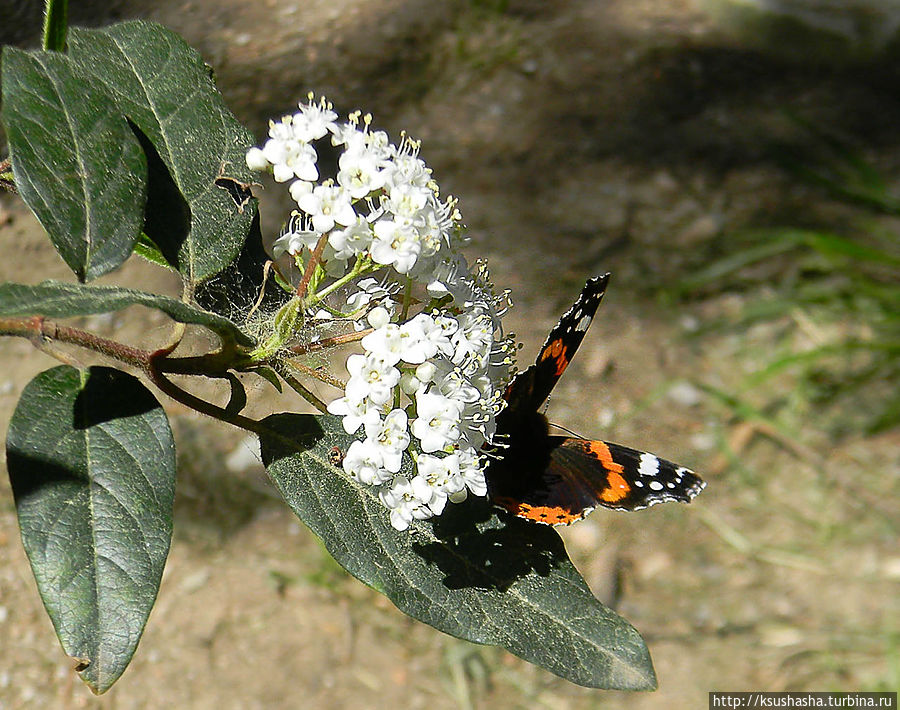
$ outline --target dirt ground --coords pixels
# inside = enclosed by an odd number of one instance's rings
[[[749,396],[760,408],[777,396],[788,398],[787,435],[741,419],[710,397],[702,384],[733,392],[781,337],[771,326],[694,334],[705,323],[735,313],[738,297],[725,293],[691,301],[666,299],[663,285],[702,265],[701,256],[742,227],[813,220],[836,209],[820,191],[793,182],[773,157],[773,145],[797,139],[786,112],[797,112],[854,140],[889,178],[900,175],[898,73],[890,62],[861,65],[789,61],[747,46],[722,31],[691,0],[519,1],[337,0],[222,0],[124,1],[73,6],[73,22],[97,24],[136,16],[156,20],[181,33],[214,66],[220,87],[235,114],[262,138],[267,118],[283,114],[312,88],[345,111],[361,107],[395,138],[403,128],[418,138],[444,192],[456,195],[473,240],[470,257],[488,257],[496,284],[512,289],[516,306],[508,318],[528,359],[587,277],[608,269],[614,276],[600,315],[550,403],[550,419],[572,429],[656,452],[703,472],[710,485],[692,506],[662,506],[630,515],[601,511],[562,532],[574,560],[595,592],[639,628],[651,648],[660,684],[656,693],[632,694],[581,689],[496,649],[463,643],[403,617],[389,602],[346,575],[276,497],[243,435],[169,404],[180,455],[175,534],[158,601],[131,667],[107,695],[95,699],[81,684],[54,637],[21,548],[8,481],[0,478],[0,709],[59,708],[443,708],[700,708],[711,690],[896,690],[900,682],[900,553],[897,546],[898,432],[835,438],[812,405],[792,396],[791,376]],[[0,196],[0,278],[30,283],[68,275],[34,221],[15,199]],[[0,426],[4,428],[26,381],[55,362],[21,342],[0,341]],[[164,340],[165,318],[136,310],[87,320],[89,326],[132,343]],[[149,265],[134,260],[104,282],[177,293],[177,283]],[[2,39],[27,43],[38,21],[30,3],[18,3]],[[277,231],[287,204],[270,189],[263,197],[263,230]],[[819,336],[799,312],[790,327],[798,348]]]

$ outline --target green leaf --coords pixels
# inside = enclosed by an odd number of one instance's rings
[[[2,73],[3,101],[2,119],[8,138],[15,182],[23,199],[41,222],[58,252],[81,281],[91,280],[114,269],[127,259],[141,230],[146,193],[147,167],[144,153],[126,120],[117,111],[107,96],[80,67],[58,52],[26,52],[10,47],[4,47]]]
[[[498,514],[484,499],[471,498],[463,504],[451,505],[433,522],[415,522],[409,531],[399,532],[390,525],[388,513],[371,488],[360,486],[330,463],[334,447],[345,453],[353,439],[344,432],[339,417],[281,414],[263,420],[273,434],[261,437],[263,459],[269,475],[295,513],[319,536],[335,559],[354,576],[385,595],[403,612],[449,634],[478,643],[500,646],[575,683],[590,687],[624,689],[655,689],[655,676],[646,646],[636,630],[595,598],[566,555],[562,541],[553,529]],[[400,474],[409,475],[413,464],[407,455]]]
[[[43,34],[43,47],[47,50],[63,51],[65,49],[66,35],[68,24],[68,0],[46,0]]]
[[[63,282],[47,281],[37,285],[27,285],[12,283],[0,283],[0,315],[8,317],[38,315],[57,318],[79,316],[114,311],[133,305],[140,305],[162,311],[178,322],[205,326],[225,338],[250,347],[256,342],[230,320],[170,297],[117,287],[105,286],[87,286]]]
[[[895,266],[900,265],[900,257],[885,250],[874,248],[851,239],[835,234],[810,230],[797,230],[809,246],[822,254],[843,256],[856,261]]]
[[[71,29],[69,38],[70,54],[113,97],[119,109],[153,146],[189,211],[189,229],[168,228],[170,216],[180,225],[184,206],[171,198],[171,191],[152,192],[148,207],[147,233],[167,258],[174,259],[181,273],[194,284],[220,272],[232,262],[242,248],[257,207],[255,199],[238,206],[227,191],[216,185],[216,180],[227,177],[239,183],[251,183],[254,177],[245,164],[245,152],[253,143],[252,135],[231,115],[210,76],[209,69],[197,52],[174,33],[155,23],[133,20],[99,30]]]
[[[171,538],[175,475],[174,444],[166,415],[151,393],[133,376],[108,368],[94,368],[84,371],[63,365],[40,374],[28,384],[11,420],[7,443],[7,461],[23,542],[42,598],[65,652],[79,661],[79,674],[94,692],[103,693],[117,680],[131,660],[156,597]]]
[[[136,243],[134,249],[134,253],[150,262],[162,267],[171,269],[173,268],[169,261],[164,256],[156,245],[146,234],[142,233]]]

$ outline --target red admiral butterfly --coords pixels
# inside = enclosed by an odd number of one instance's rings
[[[488,494],[493,503],[520,517],[546,524],[569,524],[584,517],[599,505],[620,510],[633,511],[667,501],[689,502],[707,485],[690,470],[651,454],[608,442],[550,435],[548,420],[539,410],[568,365],[581,342],[603,297],[610,274],[588,280],[575,303],[551,331],[534,364],[514,377],[504,395],[508,405],[497,417],[497,431],[506,447],[502,457],[491,461],[486,471]]]

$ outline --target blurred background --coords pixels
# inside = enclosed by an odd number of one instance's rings
[[[896,690],[900,684],[900,482],[900,68],[900,4],[893,0],[452,0],[163,0],[71,3],[71,23],[96,26],[128,18],[153,19],[180,33],[205,56],[231,109],[262,141],[268,119],[290,111],[309,90],[328,96],[342,113],[360,107],[396,139],[402,129],[419,138],[443,193],[456,195],[472,238],[469,258],[488,257],[497,286],[511,289],[516,306],[508,317],[527,363],[588,276],[611,270],[612,284],[594,326],[549,404],[550,419],[582,434],[653,451],[703,473],[710,486],[691,506],[662,506],[628,515],[603,510],[562,532],[573,559],[597,595],[635,625],[650,645],[661,687],[655,694],[629,694],[581,689],[496,649],[465,644],[408,619],[342,571],[277,498],[244,434],[169,405],[180,451],[174,542],[157,604],[130,670],[99,700],[82,687],[53,635],[20,544],[8,480],[0,479],[0,708],[489,708],[705,708],[708,690]],[[30,282],[69,276],[31,216],[14,197],[0,194],[0,279]],[[23,342],[0,342],[0,424],[5,428],[24,383],[53,362]],[[0,0],[0,42],[37,47],[42,3]],[[166,337],[164,318],[136,310],[86,321],[89,327],[136,343]],[[106,281],[178,293],[176,282],[135,259]],[[263,193],[263,231],[274,237],[287,216],[288,202],[271,185]]]

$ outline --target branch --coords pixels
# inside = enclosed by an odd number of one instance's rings
[[[91,350],[138,369],[163,392],[173,399],[210,417],[224,421],[257,434],[269,432],[260,422],[237,414],[229,413],[223,408],[190,394],[165,377],[164,372],[222,377],[230,367],[220,353],[196,357],[168,358],[168,349],[153,351],[140,349],[107,339],[85,331],[47,321],[41,316],[15,318],[0,318],[0,335],[8,335],[28,338],[37,349],[45,349],[48,340],[75,345]]]

